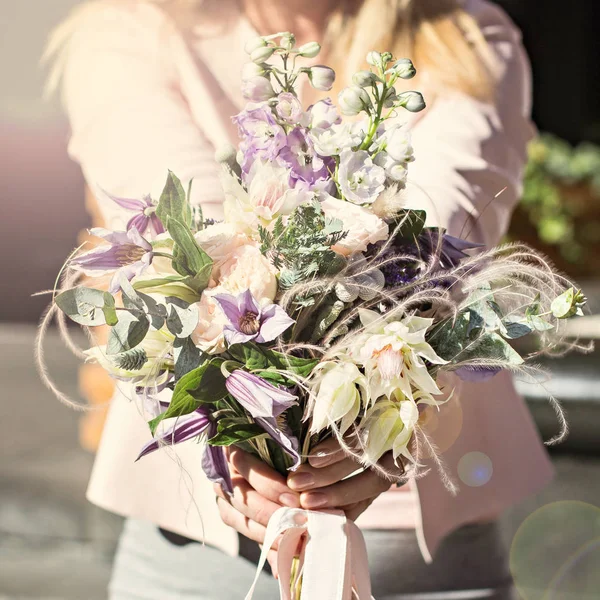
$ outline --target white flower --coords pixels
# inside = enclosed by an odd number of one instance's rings
[[[384,169],[386,175],[395,182],[403,187],[405,186],[407,180],[408,174],[406,163],[397,161],[384,151],[380,151],[374,158],[374,163]]]
[[[311,85],[316,89],[322,91],[330,91],[335,80],[335,71],[329,67],[321,65],[317,65],[309,68],[308,75]]]
[[[345,149],[340,156],[340,164],[338,174],[338,181],[342,194],[346,200],[359,204],[371,203],[375,201],[379,194],[383,191],[386,177],[384,169],[374,164],[368,152],[360,150],[355,152]]]
[[[266,101],[275,96],[275,92],[270,81],[266,77],[260,76],[256,76],[242,81],[242,93],[245,98],[254,102],[259,102]]]
[[[330,127],[331,125],[340,123],[341,118],[337,111],[337,109],[333,104],[329,98],[318,101],[309,108],[308,112],[310,116],[310,127],[314,129],[325,129]]]
[[[362,443],[363,457],[367,464],[376,464],[384,454],[391,450],[395,461],[402,455],[409,460],[414,461],[408,449],[408,445],[413,435],[419,416],[418,406],[414,401],[407,399],[397,400],[392,401],[386,400],[377,402],[373,407],[369,409],[358,427]]]
[[[410,162],[414,160],[414,156],[410,133],[406,128],[399,125],[394,125],[388,129],[378,138],[376,143],[379,148],[386,151],[393,159],[399,162]]]
[[[342,90],[338,96],[338,102],[342,114],[349,116],[353,116],[358,114],[366,108],[371,106],[371,100],[369,95],[363,88],[353,85]]]
[[[343,434],[357,418],[362,407],[366,406],[369,397],[366,379],[354,363],[346,360],[342,357],[341,361],[326,361],[321,363],[315,368],[310,384],[314,402],[312,409],[311,434],[316,434],[331,425],[339,422],[339,431]]]
[[[341,154],[342,151],[360,145],[363,135],[362,124],[345,122],[338,124],[333,124],[327,128],[319,129],[313,129],[309,134],[317,153],[322,156],[332,156]]]
[[[314,42],[309,42],[303,45],[298,48],[298,54],[303,57],[308,58],[312,58],[316,57],[319,53],[322,47],[318,43],[313,41]]]
[[[421,93],[414,91],[409,91],[398,95],[398,100],[399,106],[403,107],[407,110],[411,112],[418,112],[423,110],[426,106],[425,101]]]
[[[241,77],[242,81],[246,81],[252,79],[256,77],[260,77],[264,76],[266,72],[265,65],[259,64],[253,62],[249,62],[244,64],[242,68]]]
[[[367,70],[362,70],[355,73],[352,78],[352,82],[359,87],[364,88],[372,85],[378,77],[372,72]]]
[[[423,358],[433,364],[447,364],[445,360],[438,356],[425,339],[425,335],[434,320],[415,316],[407,317],[402,320],[388,321],[376,311],[360,310],[360,317],[365,330],[353,340],[350,355],[358,364],[364,367],[368,379],[372,398],[383,396],[390,398],[398,392],[410,400],[420,397],[422,401],[437,404],[432,396],[443,394],[429,373]]]
[[[407,58],[403,58],[396,61],[392,67],[392,71],[399,77],[403,79],[409,79],[413,78],[416,74],[416,70],[411,60]]]
[[[366,208],[329,196],[320,203],[326,217],[341,220],[343,224],[343,231],[347,232],[346,236],[337,244],[332,249],[340,254],[347,256],[366,251],[368,244],[373,244],[379,241],[388,239],[389,233],[389,226],[380,218]]]

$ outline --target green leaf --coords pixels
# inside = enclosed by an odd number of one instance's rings
[[[250,371],[268,368],[269,364],[264,350],[254,344],[234,344],[228,348],[228,353],[236,360],[242,363]]]
[[[104,300],[104,304],[102,309],[105,319],[107,325],[111,326],[115,326],[118,322],[118,318],[117,313],[115,307],[115,301],[113,296],[109,292],[105,292],[103,296]]]
[[[249,423],[238,422],[234,419],[228,419],[224,418],[219,421],[217,434],[208,440],[209,444],[215,446],[230,446],[237,443],[250,440],[265,434],[264,430],[255,424]]]
[[[70,318],[76,323],[87,326],[105,325],[106,321],[106,317],[103,311],[106,303],[105,292],[101,290],[79,286],[74,288],[67,290],[58,295],[55,299],[57,306]]]
[[[502,331],[502,335],[506,338],[511,339],[517,339],[524,336],[528,335],[532,332],[532,328],[526,324],[521,322],[515,321],[504,321],[503,323],[504,327]]]
[[[189,228],[178,220],[169,218],[167,225],[167,230],[175,242],[173,266],[180,274],[186,276],[185,283],[195,291],[202,291],[208,284],[212,271],[213,262],[207,253],[202,250],[195,240]]]
[[[394,220],[395,230],[394,237],[397,239],[406,239],[411,241],[420,235],[424,228],[426,217],[426,212],[422,210],[416,210],[409,209],[405,210],[402,210]]]
[[[166,183],[160,197],[156,212],[157,215],[166,228],[169,219],[174,219],[188,225],[191,225],[191,210],[184,190],[180,180],[170,171],[169,171]]]
[[[523,364],[524,360],[500,335],[494,332],[486,332],[470,344],[455,357],[457,362],[462,362],[479,359],[489,359],[498,361],[510,365],[518,365]]]
[[[199,314],[196,304],[189,305],[177,298],[167,298],[168,308],[168,315],[166,321],[167,327],[172,334],[180,338],[186,338],[192,334],[198,323]]]
[[[204,363],[179,379],[174,390],[171,402],[165,412],[148,423],[153,436],[160,422],[165,419],[179,417],[191,413],[203,403],[212,403],[222,399],[228,394],[225,385],[225,379],[217,365],[218,361],[212,360]]]
[[[236,360],[242,363],[250,371],[268,370],[270,366],[275,369],[284,370],[293,373],[302,377],[307,377],[319,362],[317,359],[302,358],[284,354],[258,346],[254,344],[238,344],[231,346],[228,350],[229,354]]]
[[[174,345],[175,375],[176,380],[180,379],[189,372],[199,367],[205,357],[198,347],[196,347],[191,338],[187,337],[188,338],[179,338],[175,340]]]
[[[167,308],[162,304],[158,303],[155,299],[148,295],[138,291],[138,296],[139,298],[147,308],[147,312],[151,322],[151,325],[157,330],[161,329],[164,326],[167,315]]]
[[[144,340],[150,325],[148,318],[143,314],[139,314],[135,315],[128,312],[123,312],[117,324],[111,328],[108,340],[106,352],[111,355],[128,351],[135,347]]]

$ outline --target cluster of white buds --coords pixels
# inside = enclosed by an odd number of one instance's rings
[[[245,50],[251,61],[242,68],[242,93],[246,99],[256,102],[261,102],[269,100],[281,92],[289,92],[294,93],[294,86],[299,75],[306,74],[312,86],[316,89],[322,91],[328,91],[332,88],[335,78],[335,72],[329,67],[322,65],[307,67],[296,68],[296,59],[301,58],[312,59],[319,54],[321,47],[317,42],[309,42],[297,48],[295,36],[289,32],[280,32],[274,35],[258,37],[248,41],[245,46]],[[277,54],[281,59],[283,66],[279,67],[265,62]]]

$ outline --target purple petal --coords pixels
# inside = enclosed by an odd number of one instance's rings
[[[478,383],[487,381],[494,377],[499,372],[503,369],[496,367],[474,366],[473,367],[467,366],[463,366],[454,371],[459,378],[464,381]]]
[[[219,446],[212,446],[207,443],[203,450],[202,461],[202,467],[205,474],[210,481],[221,485],[222,489],[229,494],[233,494],[233,488],[229,470],[223,447]],[[208,433],[209,437],[214,436],[214,423]]]
[[[299,444],[296,437],[283,430],[283,428],[279,426],[275,418],[264,418],[260,417],[255,419],[256,423],[265,430],[265,431],[283,450],[285,452],[294,459],[294,463],[290,469],[294,470],[300,465]]]
[[[257,376],[237,368],[225,381],[228,392],[254,417],[275,417],[279,415],[297,402],[297,397],[285,390],[274,386]]]
[[[122,288],[120,282],[124,277],[127,281],[131,281],[136,276],[142,273],[148,266],[147,262],[141,260],[134,263],[120,267],[115,273],[112,278],[109,286],[108,291],[113,294],[117,292]]]
[[[244,292],[238,296],[237,300],[240,313],[243,315],[247,313],[253,313],[257,315],[261,315],[261,310],[259,305],[254,298],[250,290],[249,289]]]
[[[127,235],[131,243],[132,243],[148,251],[152,250],[152,246],[148,241],[144,239],[136,227],[132,227],[127,231]]]
[[[233,327],[236,331],[242,314],[240,311],[239,305],[236,297],[229,294],[218,294],[213,297],[216,300]]]
[[[89,233],[94,236],[104,239],[110,243],[116,245],[122,244],[126,244],[131,242],[127,231],[112,231],[104,228],[98,227],[94,227],[89,230]]]
[[[155,235],[159,235],[165,232],[165,229],[163,225],[161,220],[159,218],[154,212],[150,217],[151,228],[153,229]]]
[[[175,445],[191,439],[199,435],[208,428],[211,422],[205,409],[199,408],[194,413],[177,418],[176,423],[166,431],[146,444],[142,449],[136,461],[148,454],[156,450],[163,445]]]
[[[117,246],[109,246],[103,245],[95,249],[87,252],[76,257],[71,260],[71,264],[91,270],[107,270],[116,269],[122,266]]]
[[[149,217],[142,213],[133,216],[129,221],[126,226],[127,230],[134,228],[141,233],[145,233],[148,227],[150,221]]]
[[[109,193],[104,189],[100,188],[103,193],[114,202],[123,208],[127,210],[136,211],[143,210],[146,206],[142,200],[119,197],[113,195]]]
[[[256,338],[257,342],[262,343],[272,341],[292,325],[295,322],[279,305],[273,304],[263,310],[261,317],[261,325],[259,334]]]
[[[236,344],[242,343],[246,343],[252,340],[256,339],[258,334],[245,334],[241,332],[232,326],[224,326],[224,335],[225,339],[230,346]]]

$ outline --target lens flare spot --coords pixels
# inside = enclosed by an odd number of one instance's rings
[[[458,475],[462,482],[471,487],[481,487],[489,482],[493,473],[493,467],[491,459],[485,454],[481,452],[471,452],[464,455],[460,460],[458,464]]]
[[[600,509],[592,505],[575,501],[562,501],[546,505],[531,514],[521,525],[512,542],[510,556],[510,567],[517,588],[523,600],[591,599],[600,597],[600,571],[597,567],[600,563]]]

